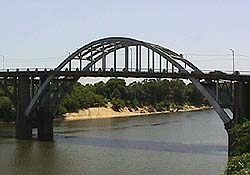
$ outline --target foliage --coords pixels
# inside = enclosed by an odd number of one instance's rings
[[[112,108],[114,111],[119,111],[126,106],[125,105],[125,104],[123,100],[119,99],[112,98],[114,99],[111,100]]]
[[[60,104],[57,111],[56,116],[61,116],[66,113],[68,112],[65,106],[61,104]]]
[[[250,173],[250,154],[248,153],[244,154],[242,154],[242,155],[231,158],[228,163],[227,168],[224,174],[227,175],[249,175]]]
[[[78,111],[78,108],[79,110],[81,106],[79,100],[76,100],[76,99],[73,95],[71,96],[72,98],[69,97],[64,100],[63,102],[63,106],[67,111],[68,112],[74,112]]]
[[[130,107],[137,110],[138,107],[140,107],[139,102],[135,97],[131,102],[129,106]]]
[[[113,105],[113,109],[118,111],[126,106],[130,110],[134,109],[136,110],[140,107],[147,106],[150,111],[161,111],[168,110],[171,108],[177,109],[181,109],[185,104],[189,104],[197,106],[200,106],[204,104],[204,98],[196,89],[192,84],[186,85],[182,80],[154,79],[146,79],[141,82],[133,82],[127,85],[124,79],[113,78],[109,80],[105,83],[101,81],[92,85],[89,84],[83,85],[79,83],[75,84],[70,94],[66,96],[58,108],[57,115],[61,115],[68,112],[75,112],[81,109],[85,109],[91,107],[97,107],[106,106],[109,102]],[[0,102],[0,119],[5,120],[14,119],[11,117],[14,112],[13,107],[10,102],[8,98],[2,96],[5,94],[0,90],[0,98],[2,98]]]
[[[0,120],[8,122],[13,121],[15,118],[15,112],[11,102],[9,99],[10,98],[4,97],[0,97]]]
[[[191,82],[190,84],[188,84],[186,88],[186,92],[185,92],[187,97],[187,101],[188,101],[190,105],[199,106],[202,104],[201,102],[203,102],[204,105],[204,98],[203,96]]]
[[[170,96],[171,102],[172,102],[178,106],[180,106],[184,105],[186,101],[185,90],[185,85],[183,81],[179,80],[174,80],[176,81],[171,81],[170,84]]]
[[[86,85],[84,86],[79,83],[77,83],[74,87],[72,91],[64,100],[62,104],[63,108],[64,106],[68,112],[71,112],[76,111],[83,108],[93,107],[100,106],[104,106],[106,105],[108,101],[102,95],[96,94],[96,89],[94,86],[90,85]]]
[[[113,106],[114,110],[118,111],[126,106],[130,109],[138,110],[138,107],[147,106],[152,111],[160,111],[169,110],[171,107],[175,109],[182,109],[183,105],[190,104],[195,106],[199,106],[203,105],[204,101],[204,97],[200,94],[192,84],[186,85],[182,80],[152,79],[146,79],[141,82],[133,82],[127,85],[124,79],[113,78],[109,80],[105,83],[101,81],[93,85],[82,85],[79,83],[76,84],[73,89],[69,96],[66,97],[63,102],[59,109],[58,114],[65,112],[72,112],[84,108],[99,106],[105,106],[109,101]]]
[[[240,125],[241,124],[237,124],[231,131],[231,135],[232,133],[235,139],[235,140],[233,144],[234,151],[233,153],[234,157],[231,157],[227,165],[227,168],[224,174],[227,175],[249,175],[250,173],[250,121],[246,121],[246,122]]]
[[[156,104],[156,108],[155,106],[156,111],[160,111],[158,112],[169,110],[170,108],[170,104],[165,101],[163,101],[161,102]]]
[[[148,111],[151,112],[155,112],[155,108],[151,105],[148,106]]]
[[[240,155],[244,153],[250,153],[250,121],[246,121],[241,125],[239,124],[234,127],[231,132],[232,132],[235,142],[234,140],[233,147],[235,148],[233,154],[236,155]]]

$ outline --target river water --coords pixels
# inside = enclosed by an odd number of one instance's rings
[[[54,142],[45,142],[17,140],[6,136],[13,131],[14,125],[0,124],[0,135],[6,137],[0,137],[0,174],[7,175],[33,175],[37,174],[56,175],[76,175],[80,174],[93,175],[129,175],[133,174],[154,175],[214,175],[222,173],[226,165],[227,159],[227,135],[219,118],[213,110],[206,111],[175,113],[166,115],[148,116],[130,118],[108,119],[56,123],[54,128],[55,132]]]

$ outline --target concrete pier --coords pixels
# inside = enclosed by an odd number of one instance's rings
[[[237,119],[237,123],[241,123],[244,122],[245,119],[250,119],[250,83],[242,82],[239,83],[239,87],[238,104],[238,116],[236,116],[238,120]]]
[[[29,76],[20,76],[18,80],[18,89],[17,104],[16,108],[17,108],[16,127],[16,137],[19,139],[31,139],[32,137],[32,123],[31,118],[26,117],[24,114],[24,112],[26,108],[29,104],[31,98],[30,95],[30,81]]]
[[[45,90],[46,92],[44,96],[40,99],[37,113],[38,117],[37,130],[38,128],[38,140],[45,141],[49,141],[53,140],[53,114],[51,114],[50,109],[50,86],[47,86]],[[40,77],[40,84],[42,84],[46,79],[46,77]]]
[[[235,139],[233,134],[231,131],[235,124],[242,124],[247,118],[249,121],[250,117],[250,83],[246,82],[235,82],[234,85],[234,90],[233,95],[234,103],[233,118],[232,122],[229,123],[225,125],[225,128],[228,134],[228,155],[231,156],[234,150],[234,148],[233,143]]]

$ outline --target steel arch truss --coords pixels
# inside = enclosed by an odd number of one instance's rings
[[[56,112],[56,108],[65,95],[72,89],[74,83],[77,82],[80,76],[60,76],[60,72],[63,70],[68,71],[76,71],[83,72],[81,71],[94,72],[112,72],[115,77],[116,72],[124,75],[124,77],[129,77],[129,73],[133,72],[136,73],[147,72],[153,75],[155,72],[162,73],[166,72],[188,74],[204,74],[197,67],[187,60],[183,58],[183,56],[164,47],[154,44],[129,38],[119,37],[110,37],[94,41],[80,48],[65,59],[44,81],[31,101],[24,114],[29,117],[31,114],[42,101],[50,102],[50,105],[53,106],[52,113]],[[224,123],[225,124],[230,122],[231,120],[221,106],[216,100],[215,95],[211,94],[203,84],[198,80],[194,78],[189,78],[197,88],[207,99],[217,112]],[[122,63],[122,67],[118,67],[119,63]]]

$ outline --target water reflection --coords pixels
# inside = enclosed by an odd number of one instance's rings
[[[216,145],[194,144],[188,144],[176,143],[160,142],[152,141],[130,140],[126,139],[128,140],[115,139],[105,138],[83,137],[70,136],[66,136],[65,139],[57,139],[57,141],[55,142],[73,144],[86,145],[102,147],[114,148],[121,149],[133,149],[156,151],[174,152],[181,153],[203,154],[212,155],[219,155],[224,156],[227,151],[227,147],[222,145]]]
[[[174,114],[151,117],[144,117],[82,121],[76,122],[68,122],[56,123],[54,128],[55,132],[54,142],[39,142],[35,140],[27,141],[0,137],[0,160],[1,174],[8,175],[19,174],[17,175],[49,174],[58,174],[62,175],[75,174],[80,174],[129,175],[127,174],[160,175],[164,174],[173,175],[177,174],[204,175],[211,175],[218,174],[222,172],[227,160],[227,137],[221,122],[213,111]],[[8,133],[13,133],[14,125],[9,126],[0,126],[0,134],[8,135]]]
[[[8,169],[12,171],[8,174],[59,174],[63,174],[62,169],[59,167],[61,166],[60,159],[62,153],[61,153],[57,150],[57,146],[55,143],[51,142],[26,141],[20,140],[16,140],[14,144],[14,148],[12,154],[7,156],[9,157],[6,160],[10,160],[9,164],[8,162],[7,162],[8,166],[13,168]]]

